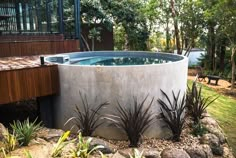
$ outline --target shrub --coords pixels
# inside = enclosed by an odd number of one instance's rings
[[[9,132],[7,129],[3,134],[3,143],[5,150],[6,153],[8,153],[14,150],[17,144],[17,141],[15,133],[13,131],[13,134],[9,133]]]
[[[167,101],[167,103],[160,99],[158,99],[158,103],[161,105],[160,108],[162,113],[161,114],[164,120],[167,124],[173,135],[172,139],[175,141],[180,141],[180,136],[182,132],[183,127],[185,120],[185,107],[186,109],[185,102],[185,94],[181,99],[180,96],[180,90],[177,95],[177,96],[175,95],[173,91],[172,90],[173,100],[173,104],[167,94],[163,91],[161,90],[162,93],[165,97]]]
[[[89,158],[92,152],[93,152],[98,149],[104,148],[104,146],[100,145],[94,146],[96,147],[91,148],[90,144],[92,140],[92,138],[89,138],[86,140],[83,138],[81,133],[79,133],[78,136],[78,142],[76,148],[77,149],[72,150],[71,153],[70,157],[75,158]]]
[[[102,103],[96,106],[97,105],[89,105],[85,94],[84,98],[80,92],[80,96],[82,101],[83,106],[82,111],[79,107],[81,106],[76,106],[75,109],[76,116],[69,119],[65,124],[66,124],[71,121],[75,121],[75,125],[79,128],[83,136],[91,136],[96,129],[104,123],[105,122],[100,122],[99,124],[99,121],[101,121],[102,116],[99,112],[106,106],[110,104],[107,102]],[[97,107],[95,108],[90,108],[92,107]]]
[[[199,122],[197,125],[193,125],[193,129],[191,133],[195,136],[202,136],[208,132],[207,128]]]
[[[60,156],[64,147],[70,143],[70,141],[66,141],[68,138],[70,134],[70,131],[68,131],[64,133],[59,139],[55,147],[54,147],[51,155],[53,158],[56,157]]]
[[[190,110],[189,112],[193,119],[195,125],[199,124],[200,120],[204,118],[203,114],[208,106],[218,98],[219,97],[215,97],[215,98],[211,100],[211,97],[213,96],[207,97],[203,97],[202,92],[202,87],[198,88],[200,89],[198,90],[196,82],[195,81],[192,85],[192,88],[190,92],[189,91],[189,96],[191,96],[192,97],[187,97],[187,103],[189,108],[190,106]]]
[[[41,121],[40,123],[36,123],[37,121],[37,119],[33,120],[35,121],[31,123],[28,118],[27,120],[26,120],[22,123],[18,120],[15,122],[14,120],[13,124],[10,125],[15,132],[17,140],[18,141],[20,146],[27,146],[32,139],[35,138],[36,134],[36,133],[40,128],[41,130]]]
[[[117,113],[119,114],[109,115],[107,119],[111,121],[113,125],[114,125],[124,131],[127,135],[130,142],[130,147],[137,147],[139,143],[140,138],[146,130],[147,130],[154,119],[153,115],[151,113],[151,106],[153,102],[153,98],[146,108],[145,107],[145,103],[148,96],[146,96],[144,100],[140,103],[138,103],[137,98],[134,98],[134,104],[128,108],[125,108],[128,106],[122,106],[118,101],[118,105],[116,109]]]

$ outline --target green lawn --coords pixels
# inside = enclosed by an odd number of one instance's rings
[[[235,156],[236,154],[236,100],[231,97],[225,96],[218,93],[213,89],[203,85],[202,92],[204,96],[220,95],[219,96],[219,98],[209,106],[207,110],[212,116],[214,118],[218,121],[221,127],[224,131],[228,139],[227,139],[229,143],[233,150]],[[188,80],[188,85],[191,85],[192,81]]]

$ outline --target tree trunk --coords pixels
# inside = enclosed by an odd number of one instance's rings
[[[210,69],[214,71],[215,69],[215,38],[214,25],[211,21],[208,25],[208,38],[207,47],[209,56],[210,64],[209,62]]]
[[[95,45],[95,40],[96,39],[92,38],[92,51],[94,51]]]
[[[174,29],[176,41],[177,53],[178,54],[182,54],[181,49],[180,38],[178,24],[177,16],[175,8],[175,0],[171,0],[171,7],[172,15],[174,22]]]
[[[226,47],[224,43],[223,42],[220,48],[220,71],[223,72],[224,72],[224,68],[225,62],[224,63],[225,57]]]
[[[129,50],[129,42],[127,33],[125,33],[125,50]]]
[[[167,15],[166,20],[166,50],[169,51],[170,49],[170,40],[169,27],[169,18]]]
[[[235,59],[234,61],[235,53],[235,47],[232,48],[231,60],[232,68],[232,72],[231,85],[231,90],[235,89],[234,88],[235,76]]]

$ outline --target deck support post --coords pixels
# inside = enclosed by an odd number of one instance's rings
[[[53,128],[53,97],[51,96],[45,96],[43,97],[38,97],[37,99],[39,106],[38,104],[39,109],[37,110],[39,110],[40,118],[42,121],[45,127],[52,128]]]

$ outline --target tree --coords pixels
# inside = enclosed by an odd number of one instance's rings
[[[179,13],[178,13],[176,8],[176,4],[175,0],[170,0],[172,16],[174,23],[174,28],[176,43],[177,50],[177,54],[182,54],[182,52],[180,42],[180,36],[179,32],[178,17]]]
[[[221,0],[218,4],[216,8],[218,10],[216,14],[219,18],[220,25],[222,25],[221,29],[228,39],[230,43],[229,46],[231,49],[231,65],[232,63],[231,89],[232,90],[234,89],[235,75],[235,62],[236,44],[236,9],[235,11],[236,5],[236,1],[234,0]]]
[[[113,20],[115,25],[124,28],[125,36],[124,34],[125,44],[125,49],[128,50],[145,50],[147,49],[147,45],[146,43],[149,37],[150,31],[149,31],[146,17],[142,13],[143,6],[145,5],[144,1],[132,0],[123,0],[119,1],[105,0],[101,0],[101,1],[103,8],[107,14],[108,16],[109,14],[112,20]]]

